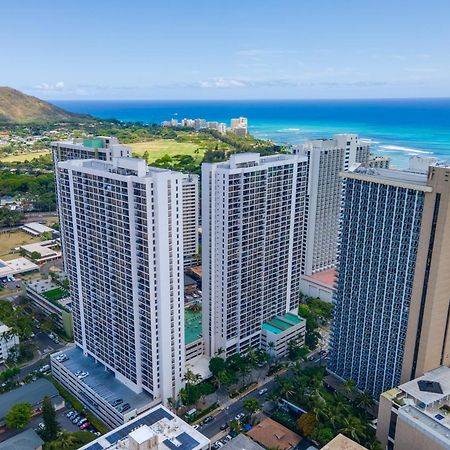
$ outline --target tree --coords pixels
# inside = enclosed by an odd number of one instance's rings
[[[334,438],[334,434],[332,429],[327,427],[323,428],[321,428],[316,434],[316,438],[319,442],[320,444],[325,445],[329,442]]]
[[[244,400],[243,403],[244,408],[248,413],[251,416],[257,412],[258,411],[262,409],[260,402],[255,397]]]
[[[349,379],[342,383],[342,390],[349,395],[353,394],[354,391],[356,387],[356,383],[353,379]]]
[[[18,403],[11,408],[5,417],[6,424],[8,428],[13,429],[21,429],[25,427],[30,421],[32,416],[33,410],[31,404],[27,403]]]
[[[366,436],[365,433],[366,431],[363,423],[358,417],[355,416],[345,417],[343,421],[343,427],[338,431],[352,439],[359,442]]]
[[[56,419],[56,412],[50,398],[46,395],[43,400],[43,409],[42,407],[43,420],[45,427],[41,434],[42,438],[46,441],[51,441],[57,438],[60,428],[59,424]]]
[[[314,432],[316,427],[317,421],[314,414],[312,413],[306,413],[301,415],[297,422],[297,424],[302,433],[305,437],[310,437],[312,436]]]
[[[355,400],[356,405],[360,408],[366,410],[370,408],[375,404],[375,400],[374,399],[368,390],[367,389],[362,392],[363,393],[358,393],[358,394]]]
[[[41,255],[38,251],[33,251],[30,256],[32,257],[30,258],[34,260],[38,260],[42,257]]]
[[[64,431],[63,431],[55,444],[56,444],[60,446],[57,448],[64,449],[69,449],[75,446],[76,444],[76,440],[74,435],[68,432]]]
[[[210,360],[209,365],[209,369],[213,376],[217,377],[217,375],[225,370],[226,370],[226,363],[224,359],[220,357],[212,357]]]

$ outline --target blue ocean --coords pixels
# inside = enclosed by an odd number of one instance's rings
[[[203,101],[53,101],[53,103],[69,111],[88,114],[101,118],[113,118],[123,121],[137,121],[147,123],[156,123],[173,118],[204,118],[209,121],[219,121],[228,123],[232,117],[244,116],[249,119],[249,132],[257,138],[270,139],[279,144],[298,144],[309,138],[320,137],[328,137],[335,133],[357,133],[362,138],[372,143],[372,153],[391,156],[393,166],[402,168],[407,166],[409,157],[417,155],[433,156],[443,161],[450,161],[450,99],[441,99],[343,100],[329,100]]]

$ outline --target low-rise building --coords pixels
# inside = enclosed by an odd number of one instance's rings
[[[240,434],[234,438],[227,443],[222,447],[222,450],[264,450],[264,448],[256,442],[251,439],[244,434]]]
[[[439,450],[450,449],[450,368],[442,366],[432,371],[427,373],[422,376],[382,393],[380,397],[377,426],[377,438],[381,443],[383,448],[389,450]]]
[[[1,323],[0,324],[0,364],[3,364],[8,357],[10,350],[14,347],[19,344],[19,339],[17,335],[11,334],[11,329],[7,326]]]
[[[7,261],[0,260],[0,279],[11,277],[15,275],[32,272],[39,270],[39,266],[31,261],[24,257],[21,257]]]
[[[333,296],[335,291],[336,275],[337,273],[335,268],[313,273],[309,275],[305,274],[302,276],[300,284],[301,291],[304,295],[315,298],[319,298],[324,301],[332,303]]]
[[[188,361],[196,357],[204,354],[204,342],[202,334],[202,312],[201,307],[197,310],[194,305],[185,309],[185,344],[186,348],[185,353],[185,359]]]
[[[27,403],[31,404],[35,414],[41,413],[42,403],[45,396],[50,398],[56,410],[62,409],[65,405],[64,399],[59,394],[54,385],[49,381],[47,379],[41,378],[32,383],[26,384],[18,388],[0,395],[0,427],[5,426],[5,418],[10,409],[15,405],[21,403]]]
[[[0,450],[42,450],[44,442],[38,434],[32,429],[28,429],[0,443]]]
[[[150,394],[144,391],[137,393],[128,387],[115,376],[113,372],[97,361],[91,356],[83,355],[81,348],[75,347],[69,350],[53,354],[50,359],[53,377],[81,401],[86,408],[112,428],[117,427],[133,419],[138,415],[146,411],[157,403]],[[58,358],[63,352],[66,358]],[[125,410],[124,405],[129,405]]]
[[[266,351],[278,357],[282,357],[287,356],[289,349],[288,343],[291,341],[296,341],[300,346],[304,344],[306,329],[306,319],[300,317],[292,311],[281,316],[277,316],[262,324],[261,335],[261,348]]]
[[[209,439],[189,425],[162,405],[158,405],[152,409],[140,415],[128,423],[117,428],[80,448],[80,450],[101,450],[105,449],[112,450],[204,450],[209,449],[210,445]]]
[[[38,263],[43,263],[61,258],[62,254],[60,245],[59,241],[55,240],[49,240],[20,246],[20,249],[24,251],[26,255]]]
[[[21,229],[26,232],[34,236],[40,236],[44,234],[45,233],[49,233],[51,237],[52,236],[54,231],[56,231],[49,227],[38,222],[31,222],[22,226]]]
[[[26,283],[26,295],[30,298],[32,305],[47,316],[50,316],[56,320],[56,324],[65,332],[68,337],[73,337],[72,301],[69,292],[59,286],[55,283],[48,279],[32,279]]]
[[[376,156],[371,154],[366,164],[365,165],[370,168],[388,169],[390,168],[391,158],[387,156]]]
[[[250,437],[259,444],[268,449],[288,450],[296,448],[302,439],[301,436],[295,433],[274,420],[267,418],[252,428],[247,434]]]
[[[367,450],[366,448],[347,437],[341,434],[339,434],[321,449],[323,450]]]

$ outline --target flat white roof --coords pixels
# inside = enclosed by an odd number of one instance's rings
[[[17,274],[24,273],[39,269],[39,266],[24,257],[21,257],[7,261],[0,260],[0,277],[5,277]]]
[[[426,373],[422,376],[398,386],[398,388],[420,402],[422,402],[427,405],[443,400],[450,396],[450,367],[442,366],[434,370]],[[419,384],[420,381],[426,381],[439,383],[442,393],[425,391],[420,389]]]
[[[51,232],[55,231],[51,228],[38,222],[31,222],[26,224],[25,223],[22,227],[25,231],[29,230],[41,234],[45,232]]]
[[[53,246],[58,245],[52,240],[48,240],[50,241],[45,241],[38,243],[23,245],[19,247],[30,253],[36,252],[40,253],[41,257],[43,258],[51,256],[57,256],[61,254],[61,251],[57,251],[52,248]]]

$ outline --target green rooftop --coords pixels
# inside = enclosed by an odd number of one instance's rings
[[[187,307],[185,310],[185,344],[187,345],[192,343],[202,337],[202,313],[201,309],[198,311],[193,311]]]
[[[303,319],[296,315],[291,313],[287,313],[281,316],[277,316],[262,324],[262,329],[270,332],[275,334],[279,334],[293,326],[300,324],[304,319]]]

